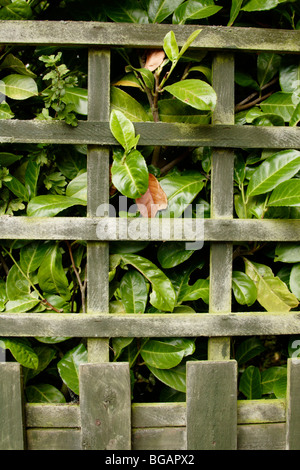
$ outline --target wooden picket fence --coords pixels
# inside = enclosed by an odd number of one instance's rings
[[[109,314],[108,301],[109,241],[129,239],[128,233],[136,233],[136,240],[197,240],[193,219],[172,219],[172,226],[167,219],[116,219],[96,216],[97,206],[109,203],[109,146],[117,143],[109,130],[110,98],[110,50],[115,47],[146,48],[161,48],[166,33],[172,29],[175,33],[178,44],[182,45],[197,26],[158,24],[145,25],[90,22],[0,21],[0,43],[29,46],[46,45],[88,48],[88,121],[80,121],[77,128],[71,128],[61,122],[5,120],[0,121],[0,143],[42,143],[87,144],[88,190],[87,218],[69,218],[1,217],[0,239],[87,240],[88,273],[87,314],[43,314],[36,313],[0,314],[0,336],[13,337],[57,336],[87,338],[89,362],[80,366],[80,404],[23,404],[22,369],[18,363],[0,363],[0,449],[108,449],[112,450],[145,449],[157,450],[254,449],[300,449],[300,359],[288,359],[288,387],[286,400],[237,400],[237,363],[230,359],[230,341],[233,336],[300,334],[300,312],[231,312],[232,242],[255,241],[300,241],[300,220],[233,220],[233,174],[234,148],[300,148],[300,127],[270,127],[236,126],[234,122],[234,56],[236,52],[253,52],[300,53],[300,31],[271,30],[251,28],[201,26],[202,31],[191,47],[195,50],[213,50],[213,85],[219,99],[211,125],[200,126],[181,124],[144,122],[135,124],[136,133],[141,135],[139,145],[213,146],[211,218],[204,220],[204,239],[211,244],[209,313],[200,315],[170,314],[125,315]],[[187,397],[185,403],[131,404],[129,363],[109,363],[109,338],[114,337],[208,337],[208,361],[187,361]]]

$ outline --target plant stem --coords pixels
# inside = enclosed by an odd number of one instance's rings
[[[66,242],[68,248],[70,259],[71,259],[72,267],[77,279],[81,294],[82,304],[82,309],[83,313],[86,313],[85,300],[86,282],[87,280],[85,275],[85,278],[84,283],[82,283],[79,273],[79,272],[75,264],[75,263],[71,246],[68,240]]]

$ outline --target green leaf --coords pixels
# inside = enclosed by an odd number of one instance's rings
[[[189,283],[191,274],[197,269],[201,269],[205,263],[196,261],[187,266],[183,267],[179,270],[174,268],[169,274],[172,283],[176,294],[176,304],[178,305],[185,301],[203,299],[204,302],[208,304],[209,300],[209,279],[197,279],[191,286]]]
[[[38,357],[31,346],[29,340],[25,338],[2,338],[2,343],[4,343],[5,348],[10,350],[11,353],[18,363],[19,362],[22,366],[32,369],[36,369],[38,366]]]
[[[273,94],[267,99],[260,103],[260,106],[264,113],[271,114],[275,114],[281,116],[285,122],[289,122],[291,119],[295,111],[295,109],[300,99],[298,96],[293,93],[285,93],[280,91]]]
[[[28,163],[25,174],[25,188],[28,194],[29,198],[30,199],[36,196],[37,189],[37,185],[40,171],[40,165],[31,159]]]
[[[14,176],[10,175],[11,176],[11,180],[4,183],[13,194],[14,194],[23,201],[28,201],[29,199],[29,195],[28,191],[24,185],[16,178]]]
[[[112,338],[112,346],[114,353],[114,360],[117,360],[124,348],[125,348],[133,342],[134,338],[125,338],[121,337],[123,338]]]
[[[40,303],[40,299],[34,299],[32,296],[28,295],[23,295],[23,297],[15,300],[11,300],[6,303],[6,312],[11,313],[18,313],[27,312],[34,308],[34,307]]]
[[[214,4],[213,0],[189,0],[180,5],[175,11],[172,20],[172,24],[184,24],[188,20],[194,20],[206,18],[211,16],[215,14],[223,8]]]
[[[62,101],[66,104],[72,104],[73,106],[73,110],[77,113],[81,115],[87,115],[88,113],[88,91],[85,89],[77,87],[66,87],[65,89],[65,93],[62,98]]]
[[[86,150],[87,149],[83,149],[84,154],[81,153],[81,149],[78,145],[74,147],[69,149],[68,147],[64,147],[62,152],[58,152],[58,157],[56,160],[56,164],[59,169],[61,173],[69,179],[72,180],[81,173],[85,171],[87,167]],[[79,150],[74,152],[74,149]]]
[[[112,182],[115,187],[125,196],[134,199],[141,197],[148,189],[149,177],[148,169],[144,158],[140,152],[136,150],[132,150],[127,155],[125,154],[121,160],[115,158],[111,168]]]
[[[30,19],[32,16],[32,12],[31,8],[28,3],[24,0],[17,0],[13,2],[12,2],[0,9],[0,20],[17,20]]]
[[[180,51],[178,58],[181,58],[185,53],[192,43],[197,37],[201,31],[201,29],[199,29],[190,34],[190,35],[181,48]],[[200,58],[199,60],[201,60]]]
[[[295,295],[289,291],[287,286],[279,277],[275,277],[271,269],[267,266],[262,264],[251,262],[244,258],[246,270],[246,273],[255,283],[257,290],[257,301],[268,311],[288,312],[292,308],[297,307],[299,303]]]
[[[38,95],[37,85],[33,78],[23,75],[15,74],[11,74],[1,79],[0,84],[0,93],[1,93],[12,99],[19,100],[24,100],[30,97]]]
[[[278,5],[279,1],[280,0],[251,0],[241,9],[249,12],[254,11],[258,11],[269,10],[276,7]]]
[[[67,352],[61,360],[57,363],[57,367],[60,375],[63,381],[75,394],[79,395],[79,365],[88,362],[88,355],[86,347],[82,344],[79,345]]]
[[[140,136],[135,137],[135,131],[133,123],[120,111],[116,110],[112,110],[110,118],[110,128],[112,133],[115,138],[124,149],[126,154],[128,153],[137,146],[138,138]]]
[[[32,403],[65,403],[66,401],[64,395],[54,386],[50,384],[38,383],[40,384],[29,385],[31,386],[26,387],[25,391],[27,400],[27,402]]]
[[[195,198],[204,186],[204,179],[202,174],[196,171],[192,171],[190,172],[183,172],[180,174],[170,174],[160,180],[160,184],[168,199],[168,206],[166,210],[161,211],[158,215],[160,217],[180,217],[184,211]]]
[[[147,365],[151,373],[159,380],[168,386],[174,389],[184,393],[186,392],[186,364],[182,364],[170,369],[160,369]]]
[[[250,337],[245,340],[241,343],[238,346],[235,354],[235,358],[239,365],[241,365],[247,362],[263,352],[265,349],[260,339],[255,337]]]
[[[300,206],[300,179],[293,179],[288,181],[283,182],[276,187],[272,193],[268,202],[268,206]]]
[[[244,0],[232,0],[230,12],[230,18],[228,23],[227,26],[232,26],[240,11],[243,1]]]
[[[23,62],[12,54],[8,54],[0,65],[0,70],[6,69],[10,69],[12,71],[22,75],[26,75],[32,77],[32,78],[36,78],[36,74],[35,74],[24,65]]]
[[[3,167],[7,167],[11,165],[22,158],[24,156],[22,155],[17,155],[10,153],[4,152],[0,152],[0,165]]]
[[[233,271],[232,276],[232,286],[234,295],[237,302],[242,305],[246,305],[250,306],[256,301],[257,295],[257,290],[255,285],[253,281],[243,272],[237,271]]]
[[[38,357],[39,362],[38,363],[38,368],[34,369],[23,368],[23,372],[24,380],[25,383],[46,369],[46,368],[55,357],[56,353],[55,349],[46,345],[35,346],[34,350]]]
[[[300,121],[300,102],[299,102],[296,107],[289,122],[289,125],[292,126],[297,126]],[[0,118],[1,116],[1,108],[0,110]]]
[[[69,288],[69,283],[63,268],[62,261],[62,255],[58,244],[55,244],[49,251],[44,259],[41,264],[38,271],[38,279],[39,285],[42,290],[47,293],[51,293],[60,295],[64,299],[68,300],[72,297]]]
[[[22,247],[20,251],[20,266],[23,272],[28,275],[33,272],[40,267],[41,264],[44,259],[46,254],[49,249],[49,244],[41,241],[34,241]]]
[[[150,303],[159,310],[168,311],[172,312],[175,306],[175,292],[172,284],[170,280],[155,264],[143,257],[133,254],[122,254],[120,256],[124,265],[130,264],[142,274],[152,285],[152,292],[150,295]]]
[[[278,387],[278,382],[282,380],[283,379],[285,379],[285,389],[286,387],[287,371],[286,367],[281,367],[275,366],[269,368],[262,372],[261,381],[262,389],[262,393],[265,394],[270,394],[275,393],[276,389],[276,384]],[[277,398],[281,398],[279,397],[277,396]]]
[[[286,263],[295,263],[300,262],[300,247],[299,243],[286,242],[282,242],[277,244],[275,250],[275,255],[274,262],[278,261]]]
[[[189,106],[182,102],[174,98],[170,99],[166,99],[158,101],[158,107],[160,120],[164,122],[178,122],[190,124],[209,124],[211,118],[210,113],[201,111]]]
[[[261,377],[260,372],[258,368],[254,366],[249,366],[243,373],[240,380],[239,386],[239,390],[244,394],[246,398],[252,400],[256,399],[260,399],[262,394]]]
[[[87,202],[87,172],[83,172],[76,177],[67,185],[66,190],[66,195],[67,197],[79,199]]]
[[[104,9],[107,16],[115,22],[136,23],[148,23],[149,21],[146,11],[139,7],[139,6],[135,0],[111,0],[104,5]]]
[[[283,182],[293,177],[300,169],[300,152],[296,150],[284,150],[269,157],[265,160],[263,162],[252,175],[249,181],[246,195],[247,197],[267,193]]]
[[[289,282],[292,293],[296,296],[299,301],[300,299],[300,263],[298,263],[293,266],[291,270]]]
[[[3,119],[11,119],[14,117],[14,113],[11,111],[10,107],[6,102],[2,102],[1,104],[0,102],[0,120]],[[0,96],[1,98],[1,94],[3,91],[3,89],[1,93],[1,88],[0,91]]]
[[[37,196],[30,200],[27,207],[27,215],[31,217],[52,217],[56,215],[60,212],[68,208],[72,207],[76,205],[86,205],[86,201],[79,199],[74,198],[61,195],[53,195],[50,194],[46,195]]]
[[[257,74],[258,82],[261,89],[265,85],[275,76],[279,69],[281,62],[281,56],[277,54],[273,53],[259,53],[257,60]]]
[[[119,288],[122,302],[125,308],[126,313],[144,313],[146,307],[148,295],[146,282],[144,277],[138,272],[134,270],[130,270],[122,277]]]
[[[215,109],[217,97],[215,92],[211,86],[205,82],[195,79],[186,79],[165,87],[164,89],[181,101],[197,109],[202,110],[209,110],[211,111]]]
[[[163,48],[166,54],[170,61],[177,61],[178,59],[179,53],[179,49],[176,40],[175,35],[173,31],[169,31],[171,32],[167,33],[164,39]]]
[[[185,0],[150,0],[148,8],[148,16],[152,23],[160,23],[170,15],[174,12],[174,10]]]
[[[250,74],[251,73],[239,72],[241,71],[236,71],[235,74],[235,81],[239,86],[253,88],[251,89],[259,90],[259,87],[257,83]],[[258,108],[254,108],[255,110]]]
[[[143,105],[124,91],[115,86],[111,86],[111,109],[113,110],[122,112],[130,121],[135,122],[151,121],[152,117],[147,113]]]
[[[179,338],[177,339],[168,339],[164,340],[158,339],[149,339],[143,347],[141,351],[141,356],[147,365],[160,369],[169,369],[177,366],[185,356],[193,354],[195,349],[194,340]]]
[[[299,94],[300,90],[300,63],[299,59],[293,59],[293,63],[288,62],[283,62],[282,66],[280,69],[279,77],[280,85],[282,91],[288,93],[295,93]]]
[[[16,300],[21,299],[25,297],[28,298],[31,290],[30,284],[26,277],[21,273],[16,264],[14,264],[10,269],[7,278],[6,284],[6,288],[7,296],[9,300]]]
[[[163,268],[171,268],[176,266],[182,263],[191,257],[195,250],[186,250],[185,242],[176,241],[174,242],[170,242],[165,242],[160,245],[157,253],[157,257],[159,262]]]

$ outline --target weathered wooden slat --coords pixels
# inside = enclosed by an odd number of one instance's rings
[[[286,418],[286,407],[285,400],[279,399],[262,399],[258,400],[237,400],[237,420],[238,424],[248,424],[271,423],[278,423],[285,422]]]
[[[182,427],[162,427],[160,428],[137,428],[132,430],[132,450],[186,450],[186,429]]]
[[[81,416],[82,448],[86,450],[129,450],[131,447],[131,396],[129,363],[121,363],[83,364],[80,367],[80,408]]]
[[[277,312],[238,312],[240,313],[220,314],[149,314],[145,315],[127,314],[81,314],[21,313],[0,313],[0,336],[26,336],[30,337],[39,336],[94,337],[169,337],[184,336],[191,337],[202,336],[207,337],[230,336],[273,335],[300,334],[300,312],[291,312],[285,313]]]
[[[204,233],[204,241],[216,242],[221,241],[231,241],[235,242],[250,241],[289,242],[299,241],[300,225],[300,220],[292,219],[285,220],[275,219],[265,219],[261,220],[249,219],[218,220],[214,219],[153,219],[139,218],[129,219],[119,218],[51,217],[47,218],[41,217],[13,217],[1,216],[0,221],[1,226],[0,233],[0,239],[19,239],[58,240],[120,241],[142,240],[147,241],[155,240],[162,241],[175,240],[188,241],[196,241],[200,239],[199,233]]]
[[[223,360],[219,361],[187,361],[187,448],[191,450],[235,450],[237,445],[237,365],[236,361],[230,360],[228,361]]]
[[[151,145],[186,146],[190,147],[207,146],[226,148],[266,148],[279,149],[300,148],[300,127],[268,127],[224,125],[199,125],[158,122],[139,122],[134,124],[136,133],[140,135],[139,145],[144,146]],[[69,126],[63,122],[57,121],[53,122],[33,120],[24,121],[20,120],[1,120],[0,125],[0,143],[56,143],[67,144],[116,145],[117,143],[110,131],[108,122],[80,121],[76,128]]]
[[[25,444],[24,411],[23,404],[23,387],[21,373],[21,366],[17,363],[0,363],[0,450],[25,450]]]
[[[300,359],[296,358],[288,358],[288,372],[287,395],[287,417],[286,440],[286,446],[287,450],[300,450],[300,405],[299,401],[300,379]]]
[[[25,405],[26,427],[29,428],[80,428],[81,424],[80,419],[80,410],[78,404],[46,404],[48,403],[38,404],[28,403]]]
[[[110,110],[110,51],[96,48],[89,49],[88,62],[89,67],[88,74],[88,88],[89,92],[88,111],[88,117],[89,121],[98,120],[108,121]],[[108,278],[109,266],[109,248],[108,243],[99,241],[98,242],[87,242],[87,313],[93,313],[100,310],[104,312],[108,311],[109,301],[109,282]],[[94,218],[97,214],[98,206],[109,203],[109,149],[98,146],[88,146],[87,159],[87,215]],[[90,338],[87,345],[89,362],[109,362],[109,346],[107,340]],[[101,94],[99,91],[99,86],[101,86]]]
[[[122,46],[146,48],[162,47],[164,37],[170,30],[174,31],[179,45],[183,45],[188,36],[200,26],[186,25],[182,29],[182,25],[158,24],[126,24],[93,22],[47,21],[0,21],[0,43],[27,45],[39,45],[114,46],[118,47]],[[204,26],[200,25],[202,31],[191,47],[215,50],[225,49],[236,51],[293,52],[300,52],[299,31],[275,29],[246,28],[240,27]]]
[[[32,428],[27,430],[27,450],[57,450],[55,451],[64,450],[81,450],[81,433],[79,429],[55,429],[35,428],[37,429]]]
[[[244,425],[240,425],[237,427],[238,431],[238,450],[285,450],[285,427],[286,427],[284,423],[275,423],[273,424],[264,424]]]
[[[174,427],[185,426],[186,424],[186,403],[151,403],[141,404],[137,403],[132,405],[132,427],[135,428],[169,427],[170,426]]]

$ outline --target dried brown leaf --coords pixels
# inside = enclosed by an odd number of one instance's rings
[[[145,68],[151,71],[155,71],[162,63],[164,60],[165,56],[165,52],[162,50],[152,50],[147,53],[146,57]]]
[[[149,184],[148,189],[145,194],[140,197],[141,198],[136,199],[136,203],[140,212],[140,214],[144,217],[150,218],[154,218],[158,211],[167,208],[168,204],[167,197],[161,186],[159,182],[155,176],[149,173]]]

